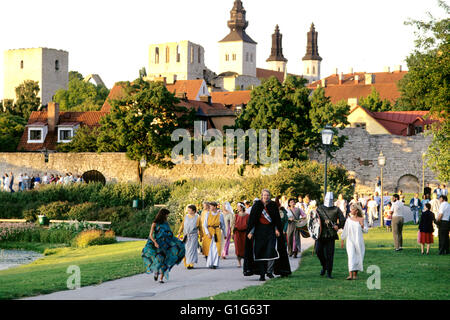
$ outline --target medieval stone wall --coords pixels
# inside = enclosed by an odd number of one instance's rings
[[[386,158],[386,164],[383,170],[383,181],[384,191],[394,192],[401,189],[405,192],[417,192],[422,189],[422,172],[423,168],[422,153],[427,151],[428,147],[431,142],[431,136],[425,136],[422,134],[408,137],[382,134],[378,135],[370,135],[365,129],[359,128],[347,128],[342,131],[342,134],[347,135],[349,139],[345,143],[344,147],[333,154],[334,158],[330,161],[334,164],[342,164],[354,176],[357,183],[357,190],[361,192],[373,191],[375,187],[376,177],[381,175],[380,168],[378,164],[378,157],[381,150]],[[434,180],[435,174],[425,167],[424,173],[425,179],[425,183],[435,184],[439,182]],[[310,158],[324,163],[324,154],[319,155],[317,152],[311,152]]]

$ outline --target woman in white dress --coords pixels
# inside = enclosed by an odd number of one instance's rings
[[[346,248],[348,259],[349,277],[347,277],[347,280],[357,280],[357,271],[363,271],[363,262],[365,251],[365,247],[364,243],[363,234],[368,232],[367,228],[364,224],[364,219],[362,213],[357,205],[352,204],[350,208],[350,215],[347,219],[340,239],[346,240]]]

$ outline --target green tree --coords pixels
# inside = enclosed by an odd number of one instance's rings
[[[124,93],[124,98],[111,101],[111,112],[101,119],[100,133],[98,139],[99,152],[110,152],[125,151],[129,159],[138,161],[145,157],[148,163],[162,167],[170,167],[174,165],[170,159],[171,150],[178,142],[171,141],[171,133],[178,128],[192,128],[195,111],[178,106],[179,100],[160,82],[149,82],[142,79],[136,79],[133,83],[127,82],[122,82]]]
[[[16,151],[18,144],[23,133],[27,122],[23,117],[17,116],[5,113],[0,113],[0,152],[9,152]]]
[[[75,135],[70,143],[60,143],[57,147],[57,151],[62,152],[97,152],[98,148],[97,143],[97,138],[99,134],[99,127],[94,127],[82,126],[77,130]]]
[[[383,101],[380,97],[380,94],[376,91],[375,87],[372,87],[371,93],[366,97],[360,97],[359,101],[359,105],[371,111],[377,112],[390,111],[392,108],[390,101],[385,99]]]
[[[445,11],[446,18],[438,19],[429,14],[429,21],[409,20],[404,23],[416,27],[415,50],[408,56],[407,61],[409,71],[399,83],[401,94],[399,105],[405,110],[430,110],[430,116],[442,121],[438,124],[433,125],[432,130],[427,134],[432,134],[433,138],[426,157],[428,167],[436,173],[439,180],[444,181],[450,180],[450,152],[449,147],[450,135],[449,110],[450,92],[449,88],[450,70],[450,20],[448,16],[450,12],[450,7],[443,1],[438,1],[438,5]]]
[[[40,90],[38,82],[31,80],[26,80],[15,89],[16,93],[16,100],[14,104],[11,100],[5,100],[5,104],[4,107],[6,112],[12,115],[19,116],[28,121],[32,111],[36,111],[40,109],[41,105],[41,101],[38,95]]]
[[[82,75],[76,71],[70,71],[68,89],[60,89],[56,91],[54,96],[53,101],[58,103],[61,111],[97,111],[101,108],[109,93],[109,91],[104,85],[95,85],[89,82],[84,81]]]
[[[329,98],[325,97],[323,89],[316,89],[309,100],[310,91],[305,85],[307,80],[289,75],[283,85],[273,76],[252,91],[251,99],[245,109],[237,118],[235,128],[246,130],[251,128],[256,130],[265,129],[279,129],[279,142],[280,160],[299,159],[308,159],[308,149],[321,149],[321,139],[320,132],[327,123],[338,126],[346,125],[346,115],[349,111],[348,106],[334,105],[330,102]],[[337,138],[336,136],[332,150],[335,150],[343,145],[343,137]]]

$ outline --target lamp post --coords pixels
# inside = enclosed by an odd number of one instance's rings
[[[147,162],[145,158],[142,158],[139,163],[141,174],[140,173],[141,190],[142,208],[143,210],[144,208],[144,196],[143,183],[144,171],[147,165]]]
[[[325,152],[325,160],[324,187],[324,200],[327,192],[327,170],[328,150],[329,146],[331,145],[334,133],[331,126],[328,123],[323,130],[321,132],[322,138],[322,142],[324,146]]]
[[[386,159],[381,150],[380,153],[378,157],[378,163],[381,169],[381,199],[380,222],[380,226],[383,227],[384,227],[384,203],[383,184],[383,167],[384,167],[386,163]]]

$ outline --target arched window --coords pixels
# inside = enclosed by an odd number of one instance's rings
[[[156,47],[155,50],[155,64],[159,64],[159,47]]]
[[[253,54],[251,54],[250,57],[250,61],[253,62]]]
[[[56,60],[55,63],[55,70],[58,71],[59,69],[59,60]]]
[[[246,56],[246,62],[250,61],[249,60],[249,54],[247,51]]]
[[[177,44],[176,51],[176,56],[177,54],[176,61],[179,62],[180,62],[180,56],[179,47]]]
[[[310,72],[310,70],[308,66],[307,70],[307,74],[310,74],[309,70]]]
[[[20,67],[22,70],[24,66],[24,62],[22,59],[20,63]]]
[[[225,60],[228,61],[229,61],[229,54],[226,54],[225,56]]]
[[[170,50],[168,46],[166,46],[166,53],[165,51],[166,57],[166,63],[169,63],[170,61]]]
[[[315,66],[313,66],[313,74],[315,74],[316,73],[315,68]]]
[[[194,61],[194,48],[195,47],[191,46],[190,55],[190,63],[192,64]]]
[[[201,61],[201,49],[199,46],[198,51],[198,62],[200,65]]]
[[[232,54],[232,58],[234,62],[236,59],[236,54]]]

